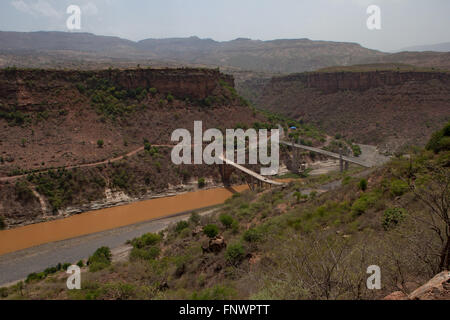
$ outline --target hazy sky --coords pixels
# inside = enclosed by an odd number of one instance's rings
[[[409,46],[450,42],[450,0],[260,0],[0,0],[0,31],[34,31],[47,30],[66,31],[67,7],[72,4],[80,6],[82,10],[81,32],[90,32],[102,35],[114,35],[133,40],[141,40],[147,38],[184,37],[196,35],[202,38],[210,38],[222,41],[243,37],[264,40],[283,38],[309,38],[315,40],[326,40],[356,42],[366,47],[383,50],[394,50]],[[381,7],[381,30],[369,31],[366,26],[367,15],[366,10],[371,3]]]

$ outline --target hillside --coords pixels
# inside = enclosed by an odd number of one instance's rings
[[[338,67],[325,69],[318,72],[295,74],[270,79],[244,82],[239,86],[242,94],[253,101],[256,106],[316,124],[329,134],[344,136],[348,140],[353,140],[359,143],[375,144],[386,151],[393,152],[405,145],[424,145],[431,133],[444,124],[450,118],[450,74],[402,65],[380,65],[375,64],[366,66]]]
[[[448,272],[450,257],[448,231],[449,179],[450,123],[444,129],[436,133],[428,146],[428,150],[411,151],[410,157],[397,157],[382,168],[347,175],[335,174],[293,181],[287,187],[237,194],[210,215],[192,214],[188,220],[176,223],[156,234],[146,234],[127,242],[128,252],[127,257],[112,256],[109,248],[100,248],[87,259],[77,262],[82,268],[82,290],[65,291],[66,279],[64,265],[52,266],[42,272],[30,274],[25,282],[0,290],[0,297],[7,299],[190,299],[198,300],[231,299],[269,300],[274,299],[305,300],[351,300],[392,299],[449,299],[449,281]],[[381,290],[368,290],[366,286],[368,265],[380,266],[381,273]]]
[[[83,71],[26,70],[10,68],[0,71],[0,195],[0,216],[4,217],[10,227],[21,224],[65,216],[68,206],[83,207],[92,202],[105,199],[107,190],[136,197],[153,196],[171,189],[197,183],[198,178],[206,177],[220,181],[219,171],[210,165],[176,167],[170,160],[170,136],[176,128],[185,128],[192,131],[195,120],[202,120],[205,128],[234,128],[238,125],[251,127],[256,122],[265,121],[265,117],[255,112],[234,92],[234,79],[215,70],[201,69],[150,69]]]

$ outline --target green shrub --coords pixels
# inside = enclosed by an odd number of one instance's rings
[[[233,299],[236,295],[236,291],[232,288],[221,285],[217,285],[211,288],[207,288],[199,292],[194,292],[191,297],[192,300],[229,300]]]
[[[406,214],[406,210],[402,208],[390,208],[386,210],[385,211],[383,215],[383,219],[382,223],[385,230],[387,230],[397,225],[405,218]]]
[[[314,200],[315,199],[316,199],[318,194],[317,191],[312,191],[312,193],[311,191],[309,195],[310,199]]]
[[[176,224],[175,229],[175,230],[178,234],[179,233],[185,229],[189,227],[189,223],[186,221],[180,221]]]
[[[62,266],[62,270],[67,271],[67,269],[73,264],[69,263],[64,263]]]
[[[218,235],[219,231],[219,229],[217,225],[213,224],[208,224],[210,225],[206,225],[203,229],[203,233],[210,238],[214,238]]]
[[[199,178],[198,181],[198,187],[200,188],[204,188],[206,186],[206,182],[204,178]]]
[[[148,248],[139,249],[141,248],[133,248],[130,254],[130,260],[134,261],[137,260],[153,260],[157,258],[159,256],[160,252],[160,248],[155,246],[152,246]]]
[[[361,149],[359,145],[352,145],[351,148],[352,146],[352,150],[355,157],[359,157],[362,153]]]
[[[434,133],[429,141],[426,146],[426,149],[434,151],[436,153],[438,153],[442,151],[446,151],[450,150],[450,122],[446,124],[444,128]]]
[[[77,90],[78,88],[79,93],[84,94],[86,91],[86,87],[81,83],[77,83],[76,86]]]
[[[225,257],[228,263],[232,265],[236,266],[241,262],[245,255],[245,250],[241,243],[235,243],[229,245],[225,253]]]
[[[101,270],[111,265],[112,256],[111,253],[110,249],[107,247],[102,247],[98,249],[97,249],[93,255],[89,257],[88,262],[89,267],[89,271],[94,272]]]
[[[39,281],[45,279],[46,275],[44,272],[39,272],[41,273],[32,273],[28,275],[25,281],[27,284],[32,282]]]
[[[48,275],[53,274],[59,271],[61,269],[57,267],[50,267],[44,270],[44,274],[47,276]],[[69,265],[70,267],[70,264]]]
[[[351,208],[351,211],[354,216],[357,216],[363,214],[370,207],[374,205],[379,198],[379,194],[375,192],[370,192],[372,193],[368,193],[364,194],[358,199],[354,202]]]
[[[81,268],[85,267],[84,266],[83,260],[79,260],[81,261],[78,261],[77,266]]]
[[[392,181],[390,187],[391,194],[394,196],[401,196],[407,192],[409,188],[408,184],[406,182],[397,179]]]
[[[131,241],[131,245],[135,248],[141,249],[142,248],[155,245],[156,244],[161,240],[161,235],[152,233],[148,233],[138,238],[136,238]]]
[[[352,176],[345,176],[342,180],[342,185],[348,185],[350,182],[352,178],[350,177]]]
[[[172,94],[168,94],[167,96],[167,100],[170,104],[171,103],[174,101],[174,96]]]
[[[33,193],[33,192],[26,181],[17,181],[15,187],[15,192],[17,199],[24,202],[28,202],[36,198],[35,197]]]
[[[198,225],[200,222],[201,218],[199,214],[195,212],[192,212],[189,219],[189,222],[195,225]]]
[[[149,89],[149,93],[153,95],[153,96],[156,95],[157,91],[157,89],[152,87],[152,88]]]
[[[4,287],[1,287],[0,290],[0,298],[7,298],[9,294],[9,292],[8,288]]]
[[[296,202],[299,203],[300,203],[301,200],[306,200],[308,197],[309,196],[305,194],[305,195],[298,191],[294,193],[295,199],[296,197]]]
[[[219,218],[220,221],[227,229],[231,227],[234,221],[233,217],[227,214],[221,214]]]
[[[363,191],[366,191],[367,189],[368,183],[366,179],[361,179],[358,185],[359,189]]]
[[[104,144],[104,141],[100,139],[100,140],[97,141],[97,145],[99,148],[103,148]]]
[[[244,233],[243,238],[245,241],[250,242],[255,242],[259,241],[261,237],[261,233],[257,230],[253,228],[251,228]]]

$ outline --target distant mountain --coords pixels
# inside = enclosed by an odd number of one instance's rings
[[[134,53],[135,49],[135,42],[116,37],[104,36],[99,36],[88,33],[49,32],[32,32],[28,33],[20,32],[0,32],[0,50],[7,50],[11,51],[20,50],[46,51],[65,50],[89,52],[95,52],[105,54],[111,54],[115,55],[119,54]]]
[[[170,59],[194,63],[232,67],[247,70],[277,73],[286,73],[304,71],[311,71],[321,67],[337,65],[350,65],[364,62],[368,58],[375,58],[385,54],[378,51],[367,49],[355,43],[347,43],[323,41],[314,41],[307,39],[277,40],[269,41],[251,40],[242,38],[225,42],[219,42],[209,39],[201,39],[195,37],[184,39],[149,39],[138,42],[138,48],[155,53],[159,56],[164,56]]]
[[[0,32],[0,67],[15,65],[22,67],[63,67],[98,68],[106,65],[120,67],[142,65],[176,65],[219,67],[223,70],[237,75],[239,82],[241,78],[256,77],[255,73],[262,73],[268,75],[284,74],[311,71],[327,67],[374,63],[405,63],[423,67],[450,67],[450,57],[448,53],[432,52],[406,52],[391,54],[365,48],[356,43],[321,41],[315,41],[307,39],[285,39],[265,41],[240,38],[230,41],[220,42],[210,39],[201,39],[197,37],[184,38],[148,39],[136,42],[116,37],[102,36],[86,33],[52,32]]]
[[[13,32],[0,32],[0,51],[8,52],[38,51],[42,53],[52,51],[71,51],[87,53],[95,53],[103,56],[128,58],[147,58],[213,66],[217,66],[262,72],[283,73],[310,71],[320,68],[336,65],[348,65],[360,63],[364,63],[366,58],[374,58],[385,55],[385,53],[365,48],[355,43],[347,43],[323,41],[314,41],[307,39],[302,39],[263,41],[240,38],[232,41],[220,42],[209,39],[201,39],[197,37],[160,39],[148,39],[136,42],[114,37],[98,36],[86,33],[48,32],[33,32],[29,33]]]
[[[442,43],[430,45],[414,46],[405,48],[400,51],[411,51],[422,52],[426,51],[443,52],[450,52],[450,42],[446,42],[448,43]]]

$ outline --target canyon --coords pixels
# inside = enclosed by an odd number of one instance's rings
[[[265,121],[265,117],[251,109],[246,102],[235,93],[233,77],[221,73],[217,70],[181,68],[173,69],[111,69],[90,71],[23,69],[7,68],[0,71],[0,170],[0,213],[9,227],[62,218],[81,212],[125,203],[142,199],[148,199],[195,189],[199,178],[206,178],[209,187],[220,183],[220,173],[215,167],[206,165],[174,165],[170,159],[171,133],[178,128],[191,129],[193,122],[201,119],[206,127],[220,129],[235,128],[238,123],[250,127],[256,122]]]
[[[295,74],[257,81],[249,80],[240,85],[240,91],[258,107],[281,113],[292,118],[315,124],[331,135],[338,135],[361,143],[377,145],[384,151],[392,153],[408,145],[424,145],[432,132],[436,130],[448,121],[450,106],[450,74],[446,72],[432,71],[384,69],[382,65],[373,65],[371,70],[357,71],[365,66],[350,69],[339,68],[335,71],[323,71]]]

